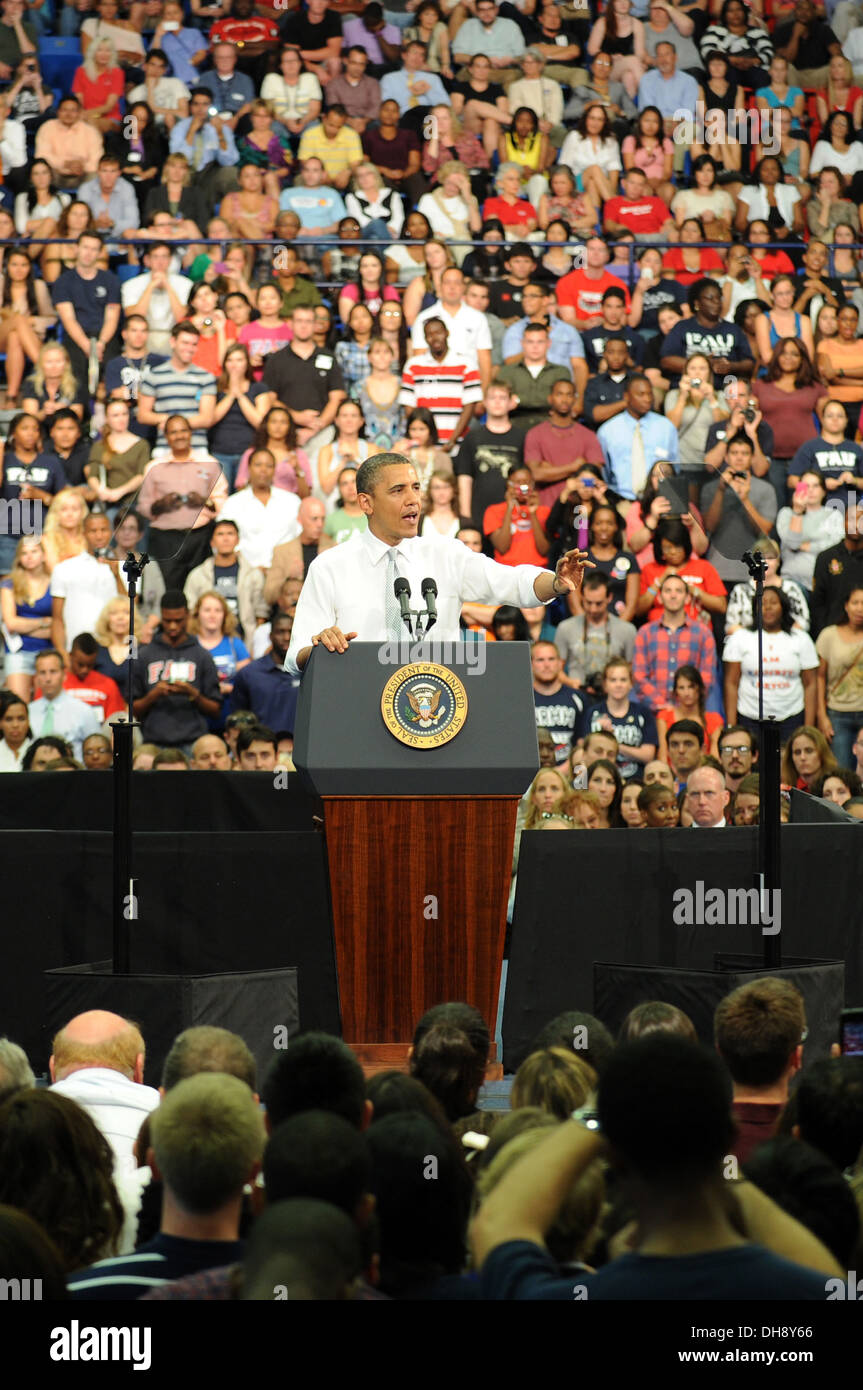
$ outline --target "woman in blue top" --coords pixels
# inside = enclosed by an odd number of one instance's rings
[[[800,123],[805,113],[805,95],[803,89],[797,86],[789,85],[788,70],[789,66],[787,60],[775,53],[769,64],[770,83],[757,91],[756,104],[759,110],[771,110],[788,109],[792,114],[794,127],[800,129]]]
[[[29,703],[31,699],[36,654],[51,647],[51,612],[50,577],[41,540],[38,536],[24,536],[18,543],[11,572],[0,588],[0,610],[6,643],[4,670],[7,688]]]
[[[814,361],[815,355],[812,328],[808,315],[803,315],[792,308],[799,289],[792,276],[782,274],[775,277],[771,286],[773,305],[769,311],[759,315],[755,322],[755,337],[763,373],[771,362],[774,350],[779,342],[789,338],[797,339],[806,348],[810,361]]]
[[[235,674],[250,662],[251,658],[243,642],[235,635],[237,620],[226,599],[214,589],[201,595],[195,604],[189,626],[190,631],[210,654],[217,668],[223,702],[218,715],[208,721],[213,732],[221,732],[229,709]]]

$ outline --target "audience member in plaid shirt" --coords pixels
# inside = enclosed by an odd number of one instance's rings
[[[686,616],[685,607],[690,596],[687,584],[679,576],[669,574],[662,581],[659,592],[664,612],[659,620],[645,625],[636,635],[633,662],[633,671],[636,698],[649,706],[655,713],[670,701],[675,673],[682,665],[693,665],[698,669],[708,690],[714,683],[716,648],[711,629],[700,621],[693,621]]]

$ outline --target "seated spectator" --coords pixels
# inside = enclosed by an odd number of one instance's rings
[[[593,233],[598,221],[598,212],[591,198],[577,189],[576,177],[568,166],[557,164],[548,171],[548,191],[542,193],[537,206],[538,227],[543,231],[550,232],[553,224],[563,221],[565,228],[582,235]]]
[[[151,1146],[147,1155],[153,1175],[164,1184],[161,1229],[154,1239],[138,1247],[133,1256],[100,1261],[72,1277],[69,1286],[73,1300],[102,1300],[109,1288],[111,1300],[134,1300],[148,1287],[154,1288],[189,1273],[233,1263],[240,1255],[239,1226],[244,1186],[256,1179],[266,1139],[258,1107],[246,1084],[233,1076],[216,1073],[191,1076],[171,1089],[149,1121]]]
[[[642,786],[638,795],[638,808],[644,818],[644,828],[676,828],[679,822],[679,809],[677,799],[674,792],[672,778],[672,786],[668,787],[658,782]],[[653,766],[657,768],[665,765],[657,763]],[[671,779],[670,768],[665,769]]]
[[[116,682],[95,669],[100,646],[92,633],[84,632],[74,638],[69,652],[69,668],[63,680],[63,690],[75,697],[91,712],[95,713],[100,724],[107,722],[114,715],[124,710],[124,700]],[[74,743],[71,733],[67,728],[67,736]],[[56,719],[58,707],[55,701],[54,714]],[[42,679],[43,693],[47,693]],[[83,760],[83,743],[80,754]]]
[[[160,624],[152,641],[139,649],[133,676],[134,714],[141,719],[143,738],[164,747],[186,749],[207,730],[207,720],[216,718],[220,710],[219,678],[213,659],[188,632],[188,611],[185,598],[181,591],[168,589],[162,597]]]
[[[759,1144],[773,1137],[788,1097],[789,1082],[802,1065],[802,1050],[807,1030],[803,997],[797,987],[788,981],[773,977],[766,977],[745,984],[727,994],[717,1007],[714,1017],[715,1046],[732,1079],[735,1094],[731,1110],[738,1127],[738,1137],[729,1149],[744,1165]]]
[[[107,770],[112,767],[113,759],[112,742],[105,734],[92,734],[85,739],[82,744],[82,760],[86,770]]]
[[[188,161],[206,205],[211,207],[214,201],[237,186],[236,166],[238,154],[229,118],[211,117],[210,111],[213,98],[209,90],[203,87],[196,87],[190,92],[189,116],[176,122],[170,133],[170,150],[172,154],[183,154]]]
[[[143,1119],[159,1105],[158,1092],[143,1083],[145,1056],[144,1041],[137,1026],[113,1013],[93,1009],[74,1018],[54,1037],[49,1065],[53,1093],[74,1101],[89,1114],[113,1149],[115,1171],[119,1174],[130,1172],[135,1168],[133,1144]]]
[[[232,698],[232,712],[251,710],[258,721],[271,729],[293,729],[296,721],[296,710],[300,681],[283,668],[291,637],[293,618],[286,614],[279,614],[273,619],[270,630],[271,650],[238,672],[234,682]]]
[[[88,1263],[116,1252],[123,1223],[123,1211],[112,1177],[113,1152],[108,1141],[85,1108],[55,1090],[21,1088],[9,1095],[0,1107],[0,1202],[33,1220],[41,1231],[50,1232],[51,1246],[67,1275]]]
[[[453,1123],[475,1112],[479,1088],[483,1084],[489,1049],[488,1028],[478,1011],[465,1004],[442,1004],[428,1011],[417,1025],[410,1060],[411,1075],[421,1082],[440,1103],[449,1121]]]
[[[147,104],[156,127],[169,133],[178,119],[185,119],[188,115],[190,90],[178,75],[168,76],[168,59],[166,53],[153,42],[143,62],[137,65],[143,69],[144,81],[130,89],[127,99],[130,104]],[[192,85],[197,85],[197,73],[195,72]],[[175,39],[180,31],[175,31],[172,35]]]
[[[192,746],[192,754],[189,764],[190,770],[208,770],[229,771],[231,767],[231,761],[227,746],[223,739],[215,735],[209,734],[200,737]],[[224,1070],[221,1066],[215,1069]]]
[[[101,36],[93,41],[86,53],[82,66],[76,71],[72,84],[72,93],[81,99],[83,119],[103,134],[118,129],[121,117],[120,99],[124,96],[125,84],[123,71],[117,61],[117,51],[113,39],[107,36]]]
[[[277,1053],[264,1080],[261,1096],[265,1109],[265,1121],[270,1135],[286,1119],[312,1109],[338,1115],[359,1131],[367,1130],[374,1112],[367,1098],[363,1071],[354,1053],[339,1039],[322,1032],[306,1032],[291,1040],[290,1048]]]
[[[510,129],[499,136],[499,171],[512,163],[519,172],[519,178],[528,202],[534,209],[548,186],[544,173],[555,159],[555,153],[547,134],[540,130],[540,116],[530,106],[515,103]],[[500,195],[496,203],[508,202],[509,189],[498,179],[497,188]],[[533,216],[534,226],[525,225],[524,232],[533,231],[537,222],[535,210]],[[506,226],[506,218],[500,212],[489,214],[500,216]],[[510,91],[509,100],[516,102]]]
[[[467,244],[481,229],[481,217],[478,202],[471,190],[467,168],[459,161],[448,161],[437,170],[438,183],[434,191],[425,193],[420,199],[416,209],[425,215],[435,236],[451,243],[451,252],[458,265],[464,261],[468,248]]]
[[[577,178],[581,179],[585,192],[599,208],[616,194],[619,175],[622,168],[620,150],[605,108],[600,105],[592,104],[587,106],[564,141],[558,157],[558,162],[569,167]]]
[[[313,71],[304,70],[303,60],[299,52],[293,47],[285,46],[280,55],[278,72],[270,72],[264,77],[260,92],[261,98],[269,104],[274,116],[294,140],[298,140],[306,128],[319,118],[322,102],[321,84]]]
[[[54,172],[59,188],[77,188],[84,175],[95,175],[103,149],[102,137],[95,125],[85,121],[81,100],[75,95],[67,95],[58,105],[56,119],[46,121],[39,127],[36,138],[36,155],[46,161]]]
[[[149,246],[144,258],[147,271],[124,282],[121,291],[123,307],[127,316],[139,315],[146,319],[148,326],[147,351],[165,357],[173,351],[172,330],[177,322],[186,319],[186,308],[193,286],[191,280],[184,275],[171,274],[170,266],[173,253],[170,246],[162,241]]]
[[[242,488],[248,483],[250,458],[253,451],[259,449],[268,449],[276,461],[276,467],[273,483],[275,487],[294,493],[302,500],[310,494],[313,480],[311,466],[305,451],[296,447],[296,427],[290,413],[283,405],[275,404],[270,407],[256,432],[251,446],[241,457],[235,478],[235,488]]]
[[[667,204],[656,195],[650,193],[646,175],[641,169],[631,168],[624,173],[622,183],[623,195],[608,199],[603,210],[603,227],[607,236],[616,236],[623,232],[633,232],[637,241],[664,240],[676,240],[676,229]]]
[[[421,155],[419,138],[415,132],[401,125],[399,103],[392,99],[383,99],[381,103],[376,125],[367,127],[362,136],[363,153],[377,168],[389,185],[405,192],[411,200],[420,198],[426,184],[420,173]]]
[[[649,1253],[627,1253],[595,1273],[578,1275],[587,1296],[623,1300],[640,1295],[648,1284],[654,1296],[671,1300],[690,1296],[696,1286],[705,1298],[740,1297],[744,1288],[750,1297],[824,1299],[824,1272],[833,1269],[833,1260],[822,1244],[748,1184],[735,1192],[745,1211],[745,1243],[728,1215],[721,1168],[734,1130],[728,1110],[728,1087],[721,1063],[715,1054],[685,1039],[658,1034],[618,1047],[607,1065],[599,1095],[599,1117],[603,1138],[584,1126],[563,1124],[511,1169],[484,1202],[472,1224],[471,1237],[475,1260],[481,1271],[481,1295],[489,1299],[573,1299],[572,1275],[563,1278],[542,1242],[560,1207],[559,1196],[593,1164],[605,1142],[634,1179],[625,1185],[640,1224],[663,1229],[662,1260]],[[714,1232],[702,1253],[692,1256],[693,1210],[703,1210],[705,1202],[715,1214]],[[663,1114],[679,1117],[648,1137],[660,1092]],[[783,1252],[781,1257],[759,1241]],[[806,1266],[790,1262],[789,1254]]]
[[[20,772],[33,739],[29,721],[28,705],[22,698],[9,691],[6,700],[0,707],[0,768],[0,772]]]

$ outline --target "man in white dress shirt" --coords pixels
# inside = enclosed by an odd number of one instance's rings
[[[297,606],[291,643],[284,666],[294,676],[304,668],[313,648],[321,642],[329,651],[344,652],[355,637],[363,641],[399,640],[406,632],[392,601],[395,578],[407,578],[416,601],[424,578],[431,575],[437,583],[435,642],[460,641],[459,619],[463,601],[532,607],[580,587],[586,562],[583,552],[573,550],[561,557],[555,572],[530,565],[502,566],[451,538],[418,536],[422,490],[414,465],[402,455],[386,452],[363,462],[356,477],[359,505],[368,518],[368,531],[355,533],[349,541],[317,557],[311,564]]]
[[[220,519],[234,521],[238,527],[240,537],[238,552],[251,564],[267,570],[271,565],[274,547],[292,540],[301,533],[302,527],[297,518],[300,506],[300,497],[282,488],[274,487],[275,461],[269,449],[258,449],[252,455],[249,462],[249,484],[229,498],[220,512]]]

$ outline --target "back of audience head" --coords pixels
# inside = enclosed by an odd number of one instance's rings
[[[805,1017],[803,997],[795,985],[778,977],[764,977],[739,986],[719,1002],[714,1017],[714,1034],[716,1046],[736,1085],[754,1089],[774,1087],[798,1069],[801,1059]]]
[[[201,1025],[186,1029],[175,1039],[164,1061],[161,1080],[162,1094],[167,1093],[181,1081],[193,1075],[216,1072],[231,1075],[244,1082],[252,1093],[256,1094],[256,1064],[254,1056],[244,1040],[237,1034],[223,1028],[209,1025]]]
[[[467,1004],[452,1002],[432,1007],[421,1019],[415,1031],[410,1061],[410,1071],[439,1101],[450,1121],[458,1120],[475,1110],[479,1090],[483,1083],[490,1045],[489,1030],[479,1011]]]
[[[113,1181],[114,1156],[110,1145],[83,1107],[50,1089],[19,1090],[0,1105],[0,1201],[29,1214],[52,1238],[68,1274],[101,1258],[114,1254],[123,1222],[123,1211]]]
[[[515,1111],[523,1105],[540,1107],[562,1121],[586,1104],[596,1084],[596,1075],[581,1058],[563,1048],[552,1047],[529,1055],[518,1069],[512,1086],[511,1105]]]
[[[531,1052],[552,1048],[577,1049],[579,1057],[601,1078],[615,1047],[614,1038],[606,1025],[593,1015],[582,1011],[574,1010],[560,1014],[547,1023],[531,1044]]]
[[[643,1188],[676,1193],[710,1182],[722,1183],[722,1161],[734,1141],[734,1124],[731,1114],[731,1089],[726,1071],[715,1052],[669,1033],[657,1032],[628,1043],[618,1045],[603,1076],[598,1098],[599,1125],[609,1144],[609,1159],[624,1179],[633,1178]]]
[[[656,1032],[675,1034],[691,1042],[698,1042],[696,1030],[689,1016],[677,1006],[660,1001],[647,1001],[631,1009],[621,1026],[619,1037],[621,1043],[629,1042]]]
[[[57,1033],[53,1041],[49,1066],[52,1080],[56,1082],[81,1069],[99,1067],[117,1071],[129,1079],[141,1082],[143,1078],[145,1055],[144,1039],[135,1023],[109,1011],[91,1010],[78,1015]]]
[[[247,1085],[234,1076],[218,1073],[202,1073],[177,1082],[150,1117],[151,1168],[164,1185],[166,1195],[184,1214],[206,1218],[236,1203],[238,1215],[244,1186],[255,1178],[264,1149],[265,1133],[259,1108]]]
[[[278,1297],[291,1302],[312,1301],[343,1301],[351,1298],[355,1284],[362,1272],[363,1261],[359,1236],[355,1225],[346,1214],[328,1203],[312,1199],[293,1199],[279,1202],[268,1208],[253,1225],[244,1259],[239,1294],[241,1301],[271,1301]]]
[[[26,1284],[29,1296],[44,1301],[64,1301],[67,1297],[65,1268],[58,1249],[39,1224],[27,1212],[3,1204],[0,1208],[0,1281],[17,1282],[22,1288]]]
[[[292,1115],[309,1110],[324,1110],[339,1115],[358,1129],[367,1128],[373,1109],[366,1097],[363,1071],[354,1053],[339,1039],[321,1032],[309,1032],[292,1039],[289,1048],[277,1054],[264,1081],[262,1096],[267,1112],[267,1123],[271,1129]]]
[[[0,1041],[0,1103],[20,1089],[31,1089],[35,1084],[35,1077],[24,1050],[10,1039],[3,1037]]]
[[[843,1056],[832,1058],[821,1058],[813,1062],[802,1071],[794,1093],[793,1106],[794,1133],[825,1155],[843,1172],[863,1160],[863,1057]]]
[[[340,1116],[324,1111],[308,1111],[285,1120],[273,1130],[264,1153],[263,1172],[267,1205],[294,1198],[312,1198],[329,1203],[345,1213],[361,1227],[366,1226],[375,1207],[371,1194],[371,1161],[365,1136]]]
[[[860,1231],[860,1217],[856,1200],[842,1174],[829,1159],[809,1144],[788,1136],[779,1136],[760,1145],[744,1165],[745,1176],[784,1210],[820,1239],[843,1269],[849,1269],[856,1255]]]

